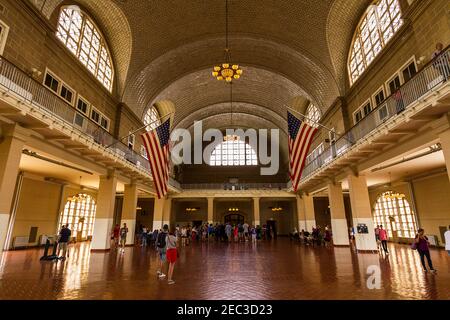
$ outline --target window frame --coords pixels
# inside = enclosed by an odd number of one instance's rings
[[[89,101],[80,94],[77,94],[77,97],[75,105],[75,109],[80,113],[87,117],[89,117],[90,114],[91,104]],[[79,100],[81,100],[85,102],[87,106],[86,112],[80,111],[82,110],[78,109],[78,104]]]
[[[74,102],[76,101],[77,93],[75,90],[66,83],[63,80],[61,84],[60,82],[59,97],[61,98],[72,106],[74,106]],[[68,101],[66,98],[62,96],[62,93],[63,87],[66,87],[66,90],[70,91],[72,93],[72,97],[71,101]]]
[[[79,30],[79,39],[77,43],[69,34],[63,39],[65,37],[58,35],[60,34],[61,16],[65,9],[71,9],[69,5],[64,5],[60,7],[57,19],[55,36],[70,54],[87,70],[89,74],[93,75],[96,80],[109,92],[112,93],[114,86],[116,72],[112,54],[111,53],[107,39],[101,29],[93,18],[85,11],[79,8],[81,19],[81,26]],[[83,40],[85,37],[86,20],[92,25],[92,30],[98,33],[99,37],[98,51],[94,48],[97,52],[98,55],[95,64],[95,71],[92,71],[88,66],[90,61],[89,56],[90,53],[87,53],[82,49],[83,45]],[[102,58],[102,48],[105,49],[107,56],[105,62],[110,64],[111,74],[111,78],[106,78],[106,72],[101,71],[103,75],[103,79],[106,79],[110,82],[109,87],[101,80],[99,71]],[[76,52],[74,52],[69,48],[68,43],[69,37],[76,45]],[[81,50],[88,56],[88,58],[85,64],[81,57]],[[92,40],[86,39],[89,43],[89,52],[93,47]],[[70,32],[63,27],[62,28],[66,33]]]
[[[369,98],[353,112],[353,119],[354,125],[356,125],[360,122],[374,110],[373,106],[372,108],[372,103],[371,98]],[[370,104],[370,112],[367,114],[365,114],[364,109],[364,107],[368,104]],[[358,121],[357,122],[356,115],[359,111],[361,114],[361,119]]]
[[[95,107],[92,105],[91,104],[90,110],[89,119],[98,125],[105,130],[109,132],[109,131],[111,120],[105,115]],[[95,112],[99,114],[99,120],[98,122],[93,119],[92,116],[92,112]],[[107,124],[107,128],[106,128],[101,124],[102,118],[106,120],[108,125]]]
[[[369,67],[373,64],[376,59],[383,51],[405,24],[402,9],[400,4],[400,0],[394,0],[399,10],[399,14],[392,19],[388,8],[386,12],[389,15],[390,19],[387,29],[382,30],[382,17],[379,17],[379,12],[378,10],[379,6],[383,0],[373,0],[361,16],[357,26],[353,31],[352,41],[349,48],[347,60],[347,70],[349,82],[351,87],[361,78]],[[372,34],[375,33],[380,44],[380,50],[374,54],[373,58],[368,62],[365,42],[363,43],[362,27],[364,22],[368,24],[371,21],[366,21],[372,11],[374,9],[375,20],[376,24],[372,31],[368,25],[368,34],[366,39],[371,45],[368,52],[374,52],[375,45],[373,43],[373,38]],[[353,58],[356,58],[355,44],[359,41],[359,51],[361,55],[361,63],[357,65],[355,69],[359,73],[355,78],[352,69]],[[385,40],[384,34],[390,27],[393,31],[393,32],[389,39]],[[399,24],[396,31],[394,28],[395,24],[393,22],[398,18],[399,20]],[[361,64],[363,66],[362,70],[358,71]]]
[[[227,140],[225,139],[230,136],[226,135],[221,143],[217,145],[211,153],[208,162],[209,166],[214,167],[254,167],[260,165],[257,153],[251,145],[245,141],[239,139]],[[252,159],[254,155],[255,159]],[[232,148],[229,147],[231,144]]]
[[[408,59],[406,63],[405,63],[394,73],[392,75],[385,83],[386,89],[388,94],[387,98],[395,92],[391,92],[389,84],[397,77],[399,78],[400,87],[405,83],[403,75],[403,72],[413,61],[416,69],[416,75],[418,71],[418,69],[415,55],[414,55]]]
[[[373,107],[372,110],[376,109],[377,108],[383,104],[386,100],[387,99],[386,92],[384,84],[382,84],[375,92],[372,96]],[[377,104],[376,99],[376,97],[381,93],[379,92],[383,92],[383,95],[384,99],[379,103],[381,104]]]
[[[0,55],[3,55],[6,44],[8,37],[10,29],[10,28],[4,21],[0,20],[0,27],[2,28],[0,34]]]
[[[150,131],[154,130],[162,124],[161,121],[161,116],[156,106],[154,105],[153,105],[146,108],[143,115],[142,122],[146,125],[145,129],[148,131]],[[147,124],[146,121],[147,116],[152,120],[152,117],[153,112],[154,110],[154,114],[158,118],[151,121],[150,124]],[[155,122],[153,121],[156,120],[158,121],[153,124],[152,125],[151,123]]]

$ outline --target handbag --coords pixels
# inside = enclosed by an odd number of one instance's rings
[[[418,249],[417,248],[417,243],[415,242],[414,241],[411,245],[411,249],[414,250]]]

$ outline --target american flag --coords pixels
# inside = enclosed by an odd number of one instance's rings
[[[308,125],[305,121],[301,121],[291,113],[288,110],[288,129],[289,135],[288,139],[289,145],[289,150],[290,164],[289,162],[290,176],[294,192],[297,192],[299,183],[308,153],[314,136],[318,129]]]
[[[156,191],[159,199],[163,197],[168,193],[168,189],[170,150],[169,144],[170,130],[170,119],[169,119],[154,130],[147,132],[142,135],[143,142],[146,149],[150,165]]]

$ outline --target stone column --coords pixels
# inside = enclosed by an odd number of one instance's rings
[[[214,222],[214,198],[212,197],[208,197],[207,200],[207,206],[208,224],[213,224]]]
[[[158,229],[156,230],[162,229],[163,225],[163,212],[165,203],[165,199],[161,199],[155,198],[154,206],[153,225],[152,230]]]
[[[330,183],[328,186],[328,190],[330,207],[331,219],[331,223],[333,238],[333,244],[340,246],[349,246],[349,236],[346,217],[345,214],[345,209],[341,182],[337,182],[335,183]]]
[[[171,216],[172,202],[172,198],[166,198],[168,199],[164,199],[163,217],[163,221],[162,225],[166,224],[170,226]]]
[[[447,130],[439,134],[440,143],[441,145],[444,156],[446,166],[447,170],[447,173],[450,180],[450,129]]]
[[[305,231],[307,231],[312,232],[312,228],[316,226],[315,214],[314,207],[314,201],[313,196],[309,195],[304,195],[303,198],[304,205],[305,211]]]
[[[7,234],[11,212],[11,207],[15,189],[16,182],[19,171],[19,166],[22,154],[22,150],[24,146],[27,136],[24,130],[17,125],[8,128],[4,128],[3,136],[0,139],[0,252],[3,250]]]
[[[117,179],[113,172],[109,172],[107,176],[101,176],[98,192],[97,201],[97,206],[94,227],[94,231],[91,246],[91,250],[109,250],[111,242],[111,234],[113,225],[115,200],[117,184]]]
[[[137,184],[132,183],[125,185],[124,195],[122,209],[121,227],[125,222],[129,231],[127,236],[126,245],[134,245],[135,240],[136,218],[136,212],[138,196]]]
[[[355,232],[355,241],[357,250],[370,251],[374,250],[374,251],[378,250],[377,247],[374,231],[374,225],[372,215],[368,189],[366,179],[364,176],[357,176],[351,173],[348,177],[349,188],[353,220],[353,225]],[[365,224],[368,230],[368,234],[358,233],[358,224]]]
[[[299,195],[297,195],[296,198],[297,211],[298,227],[298,231],[305,230],[306,232],[306,223],[305,210],[305,206],[303,198]]]
[[[260,198],[258,197],[254,197],[253,200],[253,214],[254,212],[253,219],[253,225],[256,226],[261,225],[260,216]]]

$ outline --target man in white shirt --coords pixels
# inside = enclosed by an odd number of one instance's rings
[[[445,242],[445,249],[448,253],[450,257],[450,226],[449,224],[448,229],[444,234]]]

